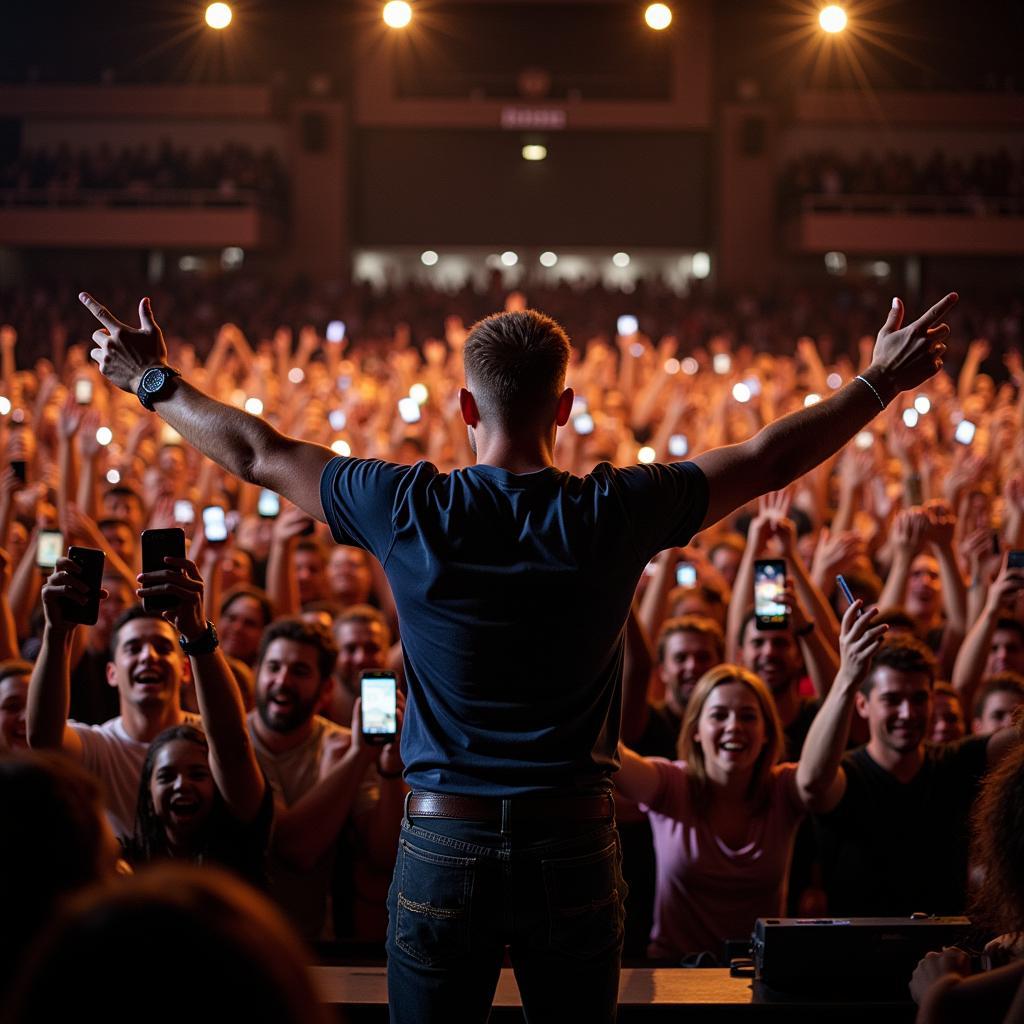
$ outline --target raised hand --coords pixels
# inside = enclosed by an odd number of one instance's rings
[[[864,602],[857,598],[847,609],[842,620],[840,634],[840,667],[836,682],[850,688],[858,688],[868,673],[872,659],[882,643],[889,627],[885,624],[871,626],[871,622],[879,612],[874,607],[861,614]]]
[[[948,325],[941,322],[942,318],[958,301],[957,293],[949,293],[914,322],[904,325],[904,306],[900,298],[894,298],[891,310],[877,336],[873,352],[872,365],[881,369],[887,381],[898,392],[917,387],[941,369],[950,330]]]
[[[66,621],[64,611],[64,601],[85,606],[88,600],[89,587],[81,578],[81,567],[67,557],[61,557],[57,561],[53,572],[46,580],[42,588],[41,595],[45,621],[50,628],[59,632],[67,632],[73,630],[76,624]],[[100,595],[101,601],[108,596],[107,590],[101,590]]]
[[[103,326],[91,336],[96,347],[90,353],[90,357],[97,363],[102,374],[120,389],[133,394],[137,392],[139,382],[145,370],[153,366],[166,363],[167,349],[162,332],[153,319],[149,298],[143,298],[139,305],[140,328],[133,328],[121,322],[88,293],[82,292],[78,297]]]
[[[137,578],[140,586],[136,593],[140,600],[160,596],[174,596],[178,601],[174,607],[161,612],[162,617],[174,626],[177,631],[188,639],[195,639],[205,632],[207,623],[204,607],[204,584],[195,562],[191,560],[166,556],[163,561],[168,568],[140,574]]]

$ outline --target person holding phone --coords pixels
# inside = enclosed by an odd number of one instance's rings
[[[843,790],[837,776],[849,724],[840,714],[848,697],[860,685],[888,627],[872,625],[873,612],[858,618],[859,601],[843,619],[842,660],[836,681],[812,726],[799,763],[783,763],[785,739],[770,691],[756,675],[736,665],[722,664],[701,677],[687,706],[679,738],[679,761],[645,758],[621,746],[622,769],[616,778],[617,790],[648,812],[654,836],[657,867],[655,917],[648,954],[654,959],[676,964],[691,954],[709,953],[723,963],[725,940],[748,937],[757,917],[784,913],[786,881],[797,829],[806,811],[826,812],[837,804]]]
[[[744,443],[704,452],[691,462],[613,468],[602,464],[580,479],[554,467],[555,434],[571,417],[574,394],[564,386],[570,346],[563,328],[541,313],[518,308],[483,319],[468,332],[463,349],[467,381],[458,398],[477,464],[442,476],[427,462],[407,466],[335,455],[329,448],[285,436],[264,420],[209,397],[167,365],[167,349],[147,298],[140,303],[138,329],[125,325],[86,292],[79,297],[99,322],[91,356],[108,380],[156,412],[196,447],[248,482],[270,488],[330,527],[335,541],[365,548],[377,557],[389,578],[401,623],[409,708],[402,749],[411,796],[390,901],[388,988],[392,1020],[486,1019],[507,945],[527,1011],[607,1021],[615,1017],[622,932],[622,882],[609,786],[616,767],[624,627],[639,576],[658,550],[687,544],[693,535],[765,491],[780,489],[832,455],[902,391],[918,386],[941,367],[950,328],[940,321],[958,300],[952,292],[915,321],[904,323],[904,304],[896,298],[878,335],[870,367],[827,399],[770,424]],[[514,902],[517,928],[494,928]],[[517,853],[507,866],[508,827]]]

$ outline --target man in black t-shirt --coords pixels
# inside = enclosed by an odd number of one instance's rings
[[[880,650],[859,692],[851,696],[844,713],[851,716],[855,701],[857,713],[869,723],[870,742],[844,757],[840,773],[845,785],[844,797],[834,811],[818,819],[822,834],[825,884],[829,914],[856,916],[902,916],[917,912],[946,915],[965,911],[969,814],[981,776],[1019,740],[1017,729],[1007,728],[989,737],[971,737],[955,743],[936,746],[928,744],[936,663],[930,651],[917,639],[903,637],[891,639]]]

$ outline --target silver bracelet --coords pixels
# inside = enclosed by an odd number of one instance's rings
[[[880,394],[873,384],[863,376],[859,374],[855,379],[862,381],[871,391],[879,402],[880,406],[884,410],[886,406]]]

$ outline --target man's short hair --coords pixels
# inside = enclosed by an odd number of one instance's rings
[[[9,659],[4,661],[0,662],[0,684],[5,679],[11,676],[31,675],[33,668],[32,663],[22,659]]]
[[[101,531],[114,528],[125,528],[135,536],[135,529],[128,519],[121,517],[105,517],[98,520],[97,525]]]
[[[367,604],[348,606],[335,620],[335,631],[339,630],[342,625],[350,622],[354,622],[380,626],[384,631],[386,638],[386,646],[390,646],[391,634],[390,626],[386,617],[379,609]]]
[[[942,695],[956,699],[959,703],[960,699],[960,695],[950,682],[944,680],[935,682],[933,689],[933,695]]]
[[[509,429],[524,424],[535,425],[554,404],[563,388],[570,351],[569,339],[562,327],[553,319],[533,309],[491,315],[479,321],[470,329],[464,348],[464,365],[467,381],[482,417]]]
[[[1001,616],[997,621],[994,631],[1011,631],[1017,634],[1022,643],[1024,643],[1024,623],[1017,619],[1009,616]]]
[[[900,607],[892,606],[879,611],[872,622],[872,626],[885,624],[894,629],[905,631],[917,636],[918,632],[917,624],[913,617],[904,609]]]
[[[153,619],[164,623],[168,621],[157,611],[148,611],[142,604],[138,603],[127,608],[117,618],[112,629],[109,644],[109,651],[111,659],[115,658],[118,645],[120,632],[126,624],[137,619]]]
[[[122,497],[129,497],[135,500],[144,507],[144,503],[141,494],[134,488],[125,484],[120,484],[111,487],[106,490],[104,494],[104,500],[113,496]]]
[[[677,633],[693,633],[709,639],[715,646],[718,662],[724,658],[724,635],[722,629],[714,620],[702,615],[690,614],[666,620],[660,629],[657,640],[657,655],[659,663],[664,659],[666,643],[669,637]]]
[[[322,561],[326,561],[326,558],[323,545],[316,539],[312,537],[306,537],[300,539],[295,548],[296,551],[315,551]]]
[[[294,617],[287,617],[276,620],[264,630],[262,637],[257,660],[257,673],[258,673],[270,644],[279,638],[314,647],[318,654],[318,669],[322,679],[326,679],[333,669],[338,653],[338,649],[329,630],[323,625],[317,622],[310,622]]]
[[[713,560],[715,553],[719,550],[726,549],[742,556],[745,550],[746,543],[743,537],[737,533],[728,533],[721,536],[710,548],[708,552],[708,557]]]
[[[874,686],[876,670],[883,667],[909,674],[918,674],[927,676],[930,687],[935,683],[937,671],[937,663],[934,655],[924,643],[914,637],[906,636],[897,636],[884,642],[873,658],[870,669],[860,687],[860,692],[865,696],[869,695]]]
[[[756,612],[752,607],[746,615],[742,622],[739,630],[738,639],[739,646],[742,647],[745,642],[747,632],[751,624],[755,622],[756,618]],[[793,636],[792,625],[790,621],[790,625],[786,629],[780,630],[773,630],[788,636]]]
[[[985,705],[994,694],[1001,693],[1009,693],[1017,697],[1024,703],[1024,676],[1010,671],[995,674],[985,679],[978,691],[974,701],[973,714],[975,718],[982,718],[985,711]],[[0,665],[0,679],[3,679],[2,668]]]
[[[256,587],[244,584],[239,584],[229,589],[223,596],[219,611],[220,616],[224,615],[237,600],[243,597],[249,597],[258,603],[263,619],[263,625],[267,626],[273,619],[273,605],[267,593]]]

